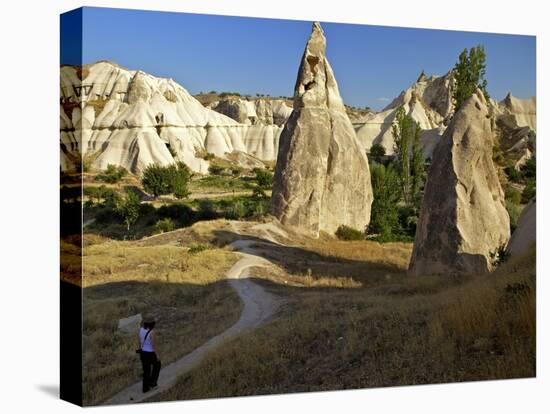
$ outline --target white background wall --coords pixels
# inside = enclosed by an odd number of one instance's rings
[[[58,346],[58,153],[59,14],[82,5],[181,11],[415,27],[499,32],[537,35],[538,80],[538,211],[539,236],[538,251],[538,340],[537,379],[378,389],[263,397],[256,397],[118,407],[117,412],[134,414],[154,411],[158,413],[194,412],[287,413],[302,412],[331,413],[339,412],[478,413],[534,413],[547,412],[550,405],[549,329],[548,314],[550,297],[549,288],[548,219],[544,211],[549,207],[546,180],[550,171],[544,161],[548,159],[548,136],[549,46],[548,13],[542,1],[503,1],[459,0],[453,2],[421,0],[360,1],[342,0],[325,2],[319,1],[277,0],[270,2],[247,0],[217,1],[165,0],[75,1],[63,0],[34,2],[21,0],[2,1],[0,16],[0,71],[2,83],[0,149],[0,307],[0,410],[9,413],[19,412],[56,413],[76,412],[77,408],[57,399],[59,367]]]

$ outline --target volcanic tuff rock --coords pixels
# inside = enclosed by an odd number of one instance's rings
[[[412,117],[422,127],[421,143],[425,157],[431,157],[433,151],[445,129],[446,122],[454,111],[451,92],[454,79],[451,71],[444,76],[440,77],[433,76],[428,77],[422,72],[417,80],[411,87],[404,91],[380,112],[369,114],[361,120],[354,121],[357,136],[363,148],[368,152],[373,144],[381,144],[385,149],[387,154],[394,154],[394,140],[392,134],[392,125],[399,107],[403,106],[406,113]]]
[[[320,23],[314,23],[311,35],[304,52],[298,74],[294,96],[294,109],[281,134],[271,205],[273,214],[283,223],[316,237],[323,231],[333,234],[342,223],[362,231],[369,223],[371,204],[373,200],[368,161],[356,138],[352,125],[346,113],[333,72],[325,56],[326,42]]]
[[[507,246],[507,253],[513,256],[520,255],[529,249],[532,245],[536,243],[536,201],[532,199],[523,210],[518,220],[517,226]]]
[[[209,152],[222,157],[234,151],[245,152],[263,160],[275,160],[281,128],[276,125],[245,125],[203,106],[182,87],[171,79],[158,78],[140,71],[130,71],[105,60],[94,64],[78,67],[65,65],[61,67],[61,165],[64,170],[75,168],[74,162],[80,155],[92,161],[92,168],[104,169],[109,164],[120,165],[135,173],[141,172],[150,163],[165,165],[181,160],[196,172],[207,172],[208,162],[201,158],[198,153]]]
[[[426,183],[425,192],[416,233],[413,252],[409,270],[412,275],[481,273],[493,270],[497,252],[506,244],[510,237],[510,223],[508,214],[504,206],[504,196],[492,158],[492,150],[493,140],[487,104],[482,93],[479,91],[468,100],[454,116],[440,142],[435,149],[432,163]]]
[[[509,93],[504,100],[498,103],[493,103],[493,111],[495,122],[495,131],[499,141],[499,145],[504,154],[506,159],[513,164],[516,169],[520,168],[531,158],[536,155],[536,98],[522,99],[516,98]]]
[[[253,99],[229,97],[211,103],[209,107],[218,112],[228,116],[240,123],[255,125],[276,125],[282,127],[292,112],[292,108],[288,106],[283,99],[269,99],[263,98]]]
[[[398,108],[402,105],[407,113],[422,127],[421,143],[425,158],[431,158],[434,150],[445,130],[454,112],[452,93],[454,82],[453,71],[449,72],[443,76],[427,76],[422,72],[415,83],[411,87],[404,91],[380,112],[373,112],[359,119],[354,119],[353,123],[359,140],[365,150],[369,151],[373,144],[381,144],[385,149],[387,154],[394,154],[394,140],[392,134],[392,126]],[[488,103],[499,141],[507,159],[511,160],[518,168],[535,153],[536,109],[536,98],[520,99],[508,94],[504,101],[498,102],[492,100]]]

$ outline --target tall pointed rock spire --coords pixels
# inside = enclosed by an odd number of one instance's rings
[[[294,93],[294,109],[281,134],[271,205],[272,212],[283,224],[292,226],[296,229],[317,237],[320,231],[334,233],[340,225],[346,225],[363,231],[370,221],[370,211],[373,198],[367,157],[356,138],[355,132],[345,110],[332,69],[326,57],[326,40],[320,24],[315,21],[301,61]]]

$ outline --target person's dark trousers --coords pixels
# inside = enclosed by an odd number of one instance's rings
[[[143,386],[142,388],[143,392],[147,392],[152,387],[157,385],[158,378],[160,373],[161,363],[154,352],[147,352],[141,351],[141,359],[143,370]]]

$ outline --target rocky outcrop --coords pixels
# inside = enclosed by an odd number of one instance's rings
[[[504,196],[492,158],[493,139],[489,111],[483,94],[479,91],[462,105],[462,107],[454,116],[434,152],[433,161],[427,179],[423,201],[416,233],[413,252],[409,270],[411,275],[481,273],[491,271],[497,258],[498,253],[506,244],[510,237],[510,223],[508,214],[504,206]]]
[[[363,148],[368,152],[373,144],[379,144],[384,147],[388,155],[394,153],[394,141],[392,133],[392,125],[399,107],[403,106],[406,113],[412,117],[422,127],[421,143],[425,157],[431,157],[434,149],[445,130],[446,124],[453,111],[452,92],[453,77],[451,72],[441,77],[428,77],[422,72],[415,83],[411,87],[404,91],[380,112],[369,114],[360,120],[355,120],[354,124],[358,138]]]
[[[209,163],[199,156],[207,151],[221,157],[234,151],[242,151],[262,160],[275,160],[281,127],[274,123],[253,125],[236,121],[204,106],[173,80],[158,78],[141,71],[130,71],[106,60],[94,64],[78,67],[65,65],[61,67],[61,110],[60,122],[61,144],[61,166],[66,170],[77,168],[74,161],[81,157],[91,160],[91,168],[104,169],[109,164],[121,165],[134,173],[140,173],[149,164],[167,165],[180,160],[196,172],[207,173]]]
[[[521,127],[530,127],[528,128],[536,132],[536,98],[534,97],[524,99],[516,98],[509,92],[503,101],[499,102],[500,118],[507,118],[507,121],[510,126]]]
[[[240,123],[254,125],[275,125],[281,128],[286,122],[293,109],[287,105],[284,99],[248,98],[229,97],[213,102],[209,107],[216,111],[225,115],[235,120]]]
[[[520,169],[527,161],[536,155],[536,100],[534,97],[526,99],[520,99],[513,96],[509,93],[504,100],[498,103],[493,103],[493,112],[495,131],[500,148],[502,151],[506,160],[513,165],[516,169]]]
[[[362,231],[370,222],[370,209],[373,198],[367,157],[358,142],[342,101],[334,75],[325,54],[326,40],[319,23],[314,23],[311,35],[304,52],[295,87],[293,111],[281,135],[276,167],[271,205],[272,213],[284,224],[316,237],[321,230],[333,234],[342,223]]]
[[[536,243],[536,201],[532,199],[523,210],[518,220],[517,226],[507,246],[507,253],[511,256],[518,256],[524,253]]]

